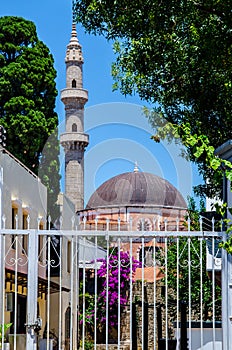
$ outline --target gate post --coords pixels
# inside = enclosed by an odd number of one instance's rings
[[[221,272],[222,294],[222,321],[223,343],[223,350],[230,350],[232,347],[232,256],[222,249],[222,265]],[[232,162],[232,140],[229,140],[220,146],[215,150],[215,154],[221,158]],[[227,203],[227,207],[230,208],[232,203],[231,188],[231,181],[228,180],[225,175],[225,171],[227,166],[225,165],[224,171],[223,186],[223,202]],[[232,219],[230,212],[227,209],[224,219]],[[227,240],[228,236],[223,231],[223,239],[224,243]]]
[[[34,327],[36,326],[37,316],[37,306],[38,284],[38,230],[29,230],[28,237],[28,266],[27,297],[27,321],[26,344],[26,350],[36,350],[37,346],[37,336]]]
[[[226,249],[222,249],[222,268],[221,273],[222,293],[221,291],[222,297],[222,322],[223,342],[223,350],[228,350],[232,348],[232,255],[227,253]],[[228,237],[224,232],[223,235],[223,241],[226,241]]]
[[[4,252],[3,241],[3,237],[1,233],[0,236],[0,267],[1,265],[0,274],[0,324],[2,324],[4,317],[4,305],[3,301],[4,295],[4,289],[3,287],[5,282],[3,278],[4,275],[3,270],[5,269],[5,265],[3,253]],[[0,167],[0,229],[2,229],[2,219],[3,213],[2,206],[3,202],[2,197],[3,193],[3,169],[4,168]]]

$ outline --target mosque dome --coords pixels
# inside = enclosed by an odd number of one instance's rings
[[[168,181],[156,175],[150,173],[134,171],[120,174],[111,178],[105,182],[93,193],[88,202],[86,209],[94,209],[116,207],[134,207],[152,207],[167,208],[186,209],[187,205],[181,193]]]

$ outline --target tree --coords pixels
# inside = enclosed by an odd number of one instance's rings
[[[116,61],[113,65],[112,73],[115,80],[114,88],[119,88],[123,94],[138,93],[142,100],[152,103],[154,107],[150,117],[150,121],[154,127],[159,126],[165,121],[178,126],[189,123],[191,134],[207,136],[211,145],[218,146],[232,137],[231,120],[232,102],[231,98],[232,88],[232,57],[231,53],[232,45],[232,35],[231,0],[167,0],[161,1],[155,0],[130,2],[123,0],[117,0],[112,3],[106,0],[98,1],[92,0],[76,0],[75,5],[77,20],[83,24],[87,32],[104,35],[107,39],[115,41]],[[220,171],[206,168],[204,153],[197,160],[192,149],[189,145],[187,151],[191,160],[196,161],[203,176],[211,180],[207,187],[202,188],[203,192],[213,195],[215,186],[221,179]]]
[[[56,72],[54,68],[54,60],[46,45],[38,39],[34,23],[19,17],[4,16],[0,18],[0,124],[5,127],[7,134],[7,149],[37,175],[40,165],[41,169],[40,174],[43,182],[48,186],[49,209],[54,205],[59,189],[59,162],[58,157],[59,151],[59,147],[56,128],[58,124],[58,119],[57,115],[54,111],[57,92],[55,84]],[[51,150],[48,163],[48,150],[43,155],[42,153],[49,136],[54,132]],[[45,149],[49,149],[48,143]]]
[[[51,134],[48,139],[42,151],[42,155],[41,155],[38,174],[41,179],[43,183],[47,188],[47,201],[48,215],[50,215],[52,223],[55,223],[56,219],[60,219],[60,209],[57,203],[57,198],[60,191],[60,176],[59,172],[60,168],[59,157],[58,159],[59,153],[59,146],[58,131],[57,127]]]
[[[45,44],[38,39],[35,26],[33,23],[22,18],[6,16],[0,19],[0,112],[1,124],[6,128],[7,134],[7,147],[18,159],[22,160],[24,164],[37,173],[40,158],[42,150],[51,132],[56,128],[58,120],[54,111],[55,105],[55,100],[57,93],[55,85],[56,72],[53,66],[54,62],[51,54]]]

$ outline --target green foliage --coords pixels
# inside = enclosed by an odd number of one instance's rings
[[[187,199],[188,201],[188,205],[187,212],[185,217],[186,221],[185,224],[187,227],[187,221],[189,218],[190,222],[190,230],[193,231],[200,231],[200,222],[199,224],[200,218],[200,213],[206,212],[205,211],[205,204],[203,199],[200,199],[200,204],[199,202],[200,207],[199,209],[197,208],[195,200],[191,197],[189,195]]]
[[[84,345],[84,349],[87,350],[93,350],[94,348],[94,344],[93,340],[85,339]],[[81,339],[80,344],[79,350],[80,348],[80,350],[83,349],[83,342]]]
[[[220,247],[226,250],[228,254],[232,254],[232,238],[231,233],[229,237],[225,242],[220,243]]]
[[[215,206],[217,213],[219,213],[222,218],[224,218],[223,220],[224,230],[228,235],[228,239],[222,242],[221,242],[219,246],[227,251],[228,254],[232,254],[232,234],[231,236],[232,230],[232,226],[231,219],[228,219],[227,217],[227,213],[228,211],[231,215],[232,213],[232,208],[228,207],[228,204],[226,203],[220,204],[220,206],[217,202]]]
[[[154,107],[150,117],[150,121],[154,127],[162,125],[164,121],[181,126],[188,124],[190,128],[190,134],[199,137],[206,135],[209,141],[209,145],[216,147],[232,137],[231,118],[232,102],[231,98],[232,88],[232,57],[231,52],[232,33],[231,0],[201,0],[197,1],[183,0],[166,0],[138,1],[130,2],[123,0],[108,1],[82,0],[76,0],[75,5],[77,20],[83,24],[87,32],[104,35],[108,40],[113,39],[116,60],[112,67],[112,74],[115,80],[114,88],[118,88],[124,94],[138,93],[142,100],[150,102]],[[190,159],[196,161],[204,178],[210,180],[207,185],[199,187],[199,191],[212,196],[219,191],[219,185],[222,177],[219,171],[214,169],[218,165],[214,161],[210,170],[205,162],[205,149],[189,146],[187,150]]]
[[[213,288],[212,277],[207,272],[205,268],[206,266],[206,241],[202,241],[202,247],[199,239],[191,237],[191,239],[182,237],[177,240],[170,242],[168,246],[167,260],[168,264],[168,271],[173,271],[168,276],[169,300],[176,301],[178,291],[179,295],[179,299],[189,303],[189,293],[190,293],[192,312],[196,320],[198,318],[201,312],[201,306],[203,311],[203,319],[206,321],[212,319],[212,298]],[[216,315],[220,320],[221,314],[221,288],[215,283],[216,299]],[[201,292],[201,281],[200,277],[201,271],[201,262],[203,267],[202,272],[202,304],[199,303]],[[188,261],[191,261],[191,271],[189,275],[189,268]],[[177,276],[179,276],[178,290],[177,288]],[[179,266],[179,270],[177,272],[177,265]],[[177,251],[179,251],[179,256],[177,256]],[[200,255],[202,249],[202,255]],[[199,259],[202,256],[202,260]],[[191,287],[189,288],[189,282]]]
[[[54,62],[53,58],[48,49],[37,37],[35,25],[31,22],[19,17],[6,17],[0,18],[0,112],[1,124],[7,129],[7,148],[19,159],[32,170],[38,172],[39,160],[43,148],[48,137],[58,124],[57,116],[54,110],[57,92],[55,86],[55,81],[56,73],[53,66]]]
[[[89,331],[91,330],[92,331],[93,330],[94,322],[94,310],[95,306],[94,295],[92,295],[87,292],[84,295],[83,292],[83,281],[81,281],[80,284],[80,293],[79,295],[80,301],[85,300],[85,319],[82,312],[79,313],[79,318],[80,324],[83,324],[84,321]]]
[[[0,328],[0,346],[1,346],[3,331],[3,327],[4,329],[4,341],[6,338],[6,334],[7,330],[11,327],[12,323],[7,323],[3,325],[1,323]]]
[[[192,312],[194,319],[198,318],[201,312],[201,308],[202,306],[203,317],[204,321],[212,319],[212,298],[213,286],[212,277],[206,270],[206,240],[202,240],[197,238],[191,237],[179,237],[181,238],[169,240],[167,252],[167,268],[169,272],[172,271],[172,273],[168,273],[167,279],[169,292],[168,293],[169,300],[176,302],[177,292],[179,293],[179,300],[185,301],[188,306],[189,298],[191,298]],[[203,200],[200,204],[200,209],[197,208],[193,198],[189,197],[188,200],[188,216],[191,221],[191,230],[199,230],[199,225],[200,213],[205,210]],[[217,318],[221,318],[221,287],[217,284],[215,284],[216,302],[216,314]],[[165,266],[165,250],[160,250],[160,256],[157,257],[160,261],[161,266]],[[202,305],[199,304],[201,292],[201,265],[202,267]],[[177,278],[179,278],[179,283],[177,289]],[[191,267],[190,274],[189,273],[189,267]],[[177,265],[179,269],[177,271]]]
[[[48,164],[43,158],[48,156],[42,154],[43,149],[47,141],[50,134],[54,132],[54,138],[57,138],[56,128],[58,124],[58,119],[57,115],[54,111],[57,92],[55,84],[56,72],[54,68],[54,60],[46,45],[38,39],[35,26],[32,22],[19,17],[4,16],[0,18],[0,124],[4,126],[7,132],[7,149],[30,169],[37,174],[41,162],[43,164],[42,179],[49,188],[49,202],[55,203],[53,197],[57,197],[59,186],[59,161],[58,157],[59,151],[57,139],[53,141],[53,153],[50,154],[51,162]],[[47,168],[45,171],[45,163]]]
[[[198,161],[200,165],[203,164],[203,168],[199,165],[199,168],[201,172],[204,170],[204,174],[206,183],[210,181],[210,186],[213,187],[218,188],[218,191],[222,192],[222,180],[224,175],[230,182],[232,178],[232,163],[227,160],[219,158],[215,153],[215,148],[211,144],[208,136],[204,134],[200,135],[194,134],[191,133],[191,127],[189,123],[179,125],[173,125],[177,132],[181,137],[183,143],[187,148],[191,152],[192,152],[195,158],[195,161]],[[212,196],[212,192],[208,193]],[[198,194],[201,193],[198,189]],[[206,190],[207,185],[205,185]]]
[[[60,211],[59,207],[56,203],[57,201],[57,197],[60,191],[60,176],[59,171],[60,165],[58,156],[59,154],[59,148],[58,129],[55,129],[49,137],[43,149],[39,167],[38,175],[42,180],[43,184],[47,187],[47,193],[48,197],[47,204],[47,210],[48,208],[47,214],[50,215],[53,223],[60,215]]]

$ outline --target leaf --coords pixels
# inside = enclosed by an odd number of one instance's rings
[[[213,167],[211,168],[215,170],[219,168],[221,164],[221,162],[218,158],[214,158],[210,160],[210,166]]]
[[[226,170],[225,172],[226,178],[230,181],[232,181],[232,170]]]
[[[197,147],[197,149],[194,153],[194,155],[197,159],[198,158],[203,154],[204,150],[204,146],[199,146],[201,147]]]
[[[228,210],[231,215],[232,213],[232,208],[230,207],[228,207]]]

